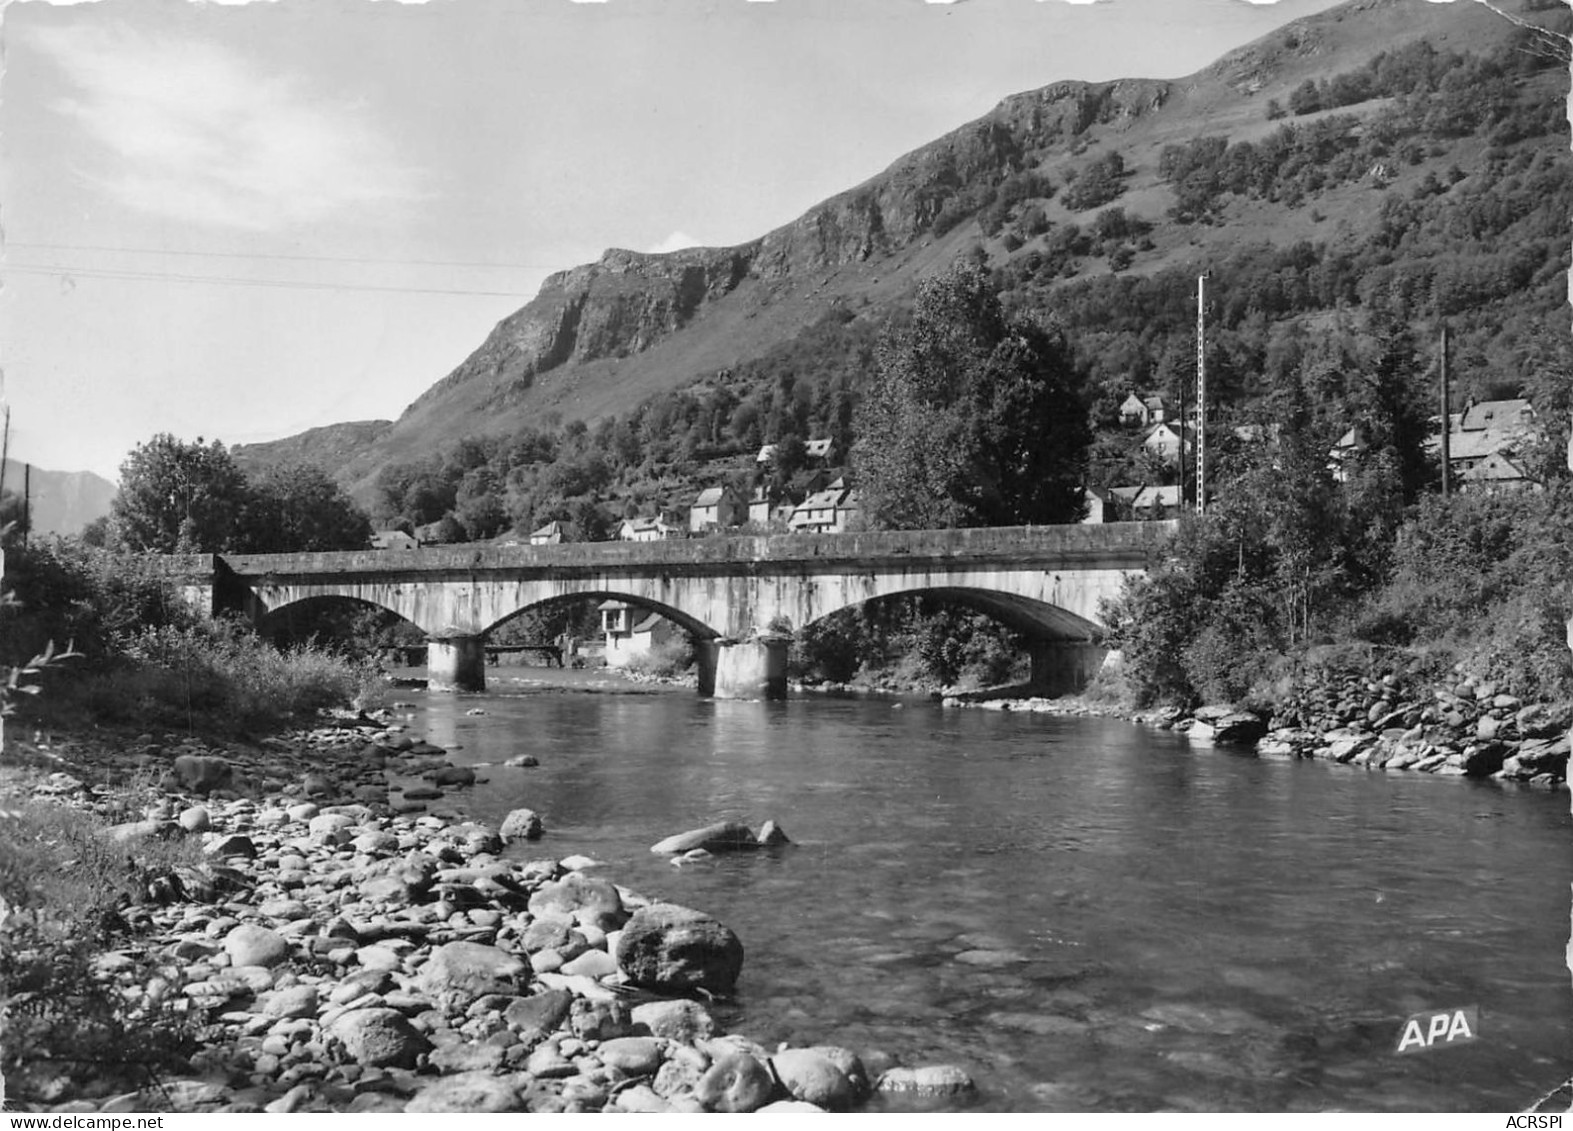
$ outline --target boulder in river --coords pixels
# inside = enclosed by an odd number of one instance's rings
[[[511,811],[502,822],[499,832],[505,843],[520,839],[532,840],[537,839],[542,835],[543,827],[539,814],[529,808],[519,808]]]
[[[970,1076],[958,1067],[950,1065],[933,1065],[914,1067],[894,1067],[881,1074],[875,1089],[881,1092],[897,1092],[927,1095],[952,1095],[972,1090],[975,1086]]]
[[[777,1053],[770,1062],[777,1078],[795,1100],[804,1101],[826,1109],[839,1109],[851,1104],[856,1095],[853,1085],[838,1066],[817,1050],[804,1048],[789,1048]]]
[[[622,931],[616,947],[617,965],[632,983],[659,992],[681,994],[700,988],[717,994],[728,992],[734,987],[743,965],[744,949],[736,934],[717,920],[701,912],[670,903],[654,903],[637,910]]]
[[[1251,745],[1266,735],[1267,727],[1265,720],[1251,712],[1231,712],[1217,719],[1213,724],[1214,732],[1212,738],[1215,743],[1233,745]]]
[[[656,853],[671,854],[685,853],[697,849],[712,851],[735,849],[749,849],[758,847],[759,842],[750,829],[742,823],[728,821],[669,836],[651,847],[651,851]]]
[[[710,1111],[728,1113],[743,1113],[756,1111],[770,1100],[775,1090],[775,1082],[768,1069],[753,1056],[743,1053],[735,1053],[718,1058],[702,1075],[694,1091],[695,1096]]]

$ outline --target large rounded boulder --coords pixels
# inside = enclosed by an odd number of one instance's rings
[[[683,994],[698,988],[714,993],[727,993],[734,987],[743,965],[744,949],[736,934],[719,921],[700,912],[674,904],[656,903],[637,909],[624,928],[617,945],[616,963],[632,984],[660,992]]]

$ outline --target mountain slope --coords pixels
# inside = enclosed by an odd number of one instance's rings
[[[1081,281],[1120,271],[1138,277],[1215,259],[1255,241],[1284,246],[1315,237],[1361,247],[1381,223],[1382,195],[1335,183],[1300,201],[1240,197],[1229,204],[1226,223],[1174,223],[1168,216],[1179,187],[1163,174],[1163,153],[1208,134],[1238,142],[1267,140],[1283,123],[1268,118],[1268,103],[1290,104],[1307,78],[1329,79],[1422,39],[1440,51],[1486,51],[1518,34],[1512,23],[1473,1],[1357,0],[1281,28],[1185,79],[1062,82],[1007,98],[992,112],[899,159],[881,174],[822,203],[787,225],[738,247],[692,249],[661,255],[610,250],[597,262],[552,275],[532,302],[502,321],[471,356],[414,402],[392,426],[347,435],[343,425],[236,451],[248,463],[310,457],[332,469],[367,502],[380,467],[448,449],[461,437],[508,434],[553,414],[593,422],[778,351],[837,309],[877,318],[908,294],[916,280],[970,251],[1016,277],[1089,223],[1102,205],[1115,202],[1147,229],[1122,266],[1083,254],[1064,271]],[[1295,126],[1357,133],[1393,103],[1375,98],[1293,116]],[[1392,164],[1393,183],[1479,157],[1483,141],[1461,136],[1448,152]],[[1502,6],[1543,24],[1567,17],[1565,7],[1546,0],[1517,0]],[[1109,196],[1093,191],[1099,160],[1114,152],[1121,158]],[[1002,219],[1019,219],[1030,204],[1048,233],[1002,231]],[[1036,303],[1052,292],[1038,267],[1020,295]]]
[[[33,467],[30,475],[31,527],[34,533],[70,535],[78,533],[91,522],[108,514],[117,489],[114,484],[91,472],[56,472]],[[8,459],[5,464],[4,482],[7,493],[22,494],[24,487],[24,464]]]

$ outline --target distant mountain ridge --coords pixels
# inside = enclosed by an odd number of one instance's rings
[[[31,528],[34,533],[72,535],[79,533],[86,525],[109,513],[112,501],[118,490],[115,484],[92,472],[59,472],[35,467],[31,468],[29,496]],[[4,485],[6,491],[21,495],[29,478],[23,463],[8,458],[5,462]]]
[[[600,260],[551,275],[531,302],[499,323],[470,356],[413,402],[397,421],[330,426],[277,442],[236,448],[243,465],[310,459],[338,475],[362,501],[370,502],[381,467],[443,450],[463,437],[505,434],[550,415],[592,422],[769,353],[839,306],[875,317],[904,299],[918,280],[980,246],[993,266],[1010,265],[1033,249],[1004,247],[978,218],[998,190],[1041,172],[1062,187],[1099,152],[1117,148],[1126,166],[1118,203],[1153,226],[1147,246],[1126,274],[1145,275],[1227,252],[1248,239],[1285,245],[1318,234],[1315,202],[1250,204],[1232,225],[1171,223],[1164,217],[1175,191],[1159,173],[1159,152],[1205,134],[1258,139],[1278,126],[1265,112],[1269,101],[1288,102],[1297,85],[1362,66],[1378,54],[1420,40],[1461,52],[1484,50],[1515,33],[1514,24],[1472,0],[1352,0],[1347,4],[1292,22],[1183,79],[1056,83],[1005,98],[993,111],[896,160],[886,171],[809,209],[799,219],[736,247],[688,249],[660,255],[610,249]],[[1092,210],[1069,206],[1064,192],[1044,195],[1041,208],[1050,225],[1087,224]],[[1350,212],[1342,239],[1359,244],[1377,220],[1365,204]],[[1503,7],[1526,18],[1566,7],[1543,0],[1505,0]]]

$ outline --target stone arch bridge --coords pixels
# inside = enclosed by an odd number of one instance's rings
[[[191,600],[209,612],[242,611],[255,622],[299,602],[332,598],[356,600],[390,610],[427,633],[429,675],[434,689],[484,689],[484,641],[488,631],[530,607],[571,598],[618,599],[656,611],[689,631],[699,655],[701,693],[747,697],[784,693],[787,638],[792,631],[852,605],[899,594],[930,594],[978,610],[1022,633],[1030,643],[1035,681],[1056,692],[1081,687],[1105,658],[1099,603],[1118,592],[1126,576],[1144,570],[1172,521],[908,532],[876,532],[528,546],[458,545],[411,550],[322,553],[194,555],[168,559]]]

